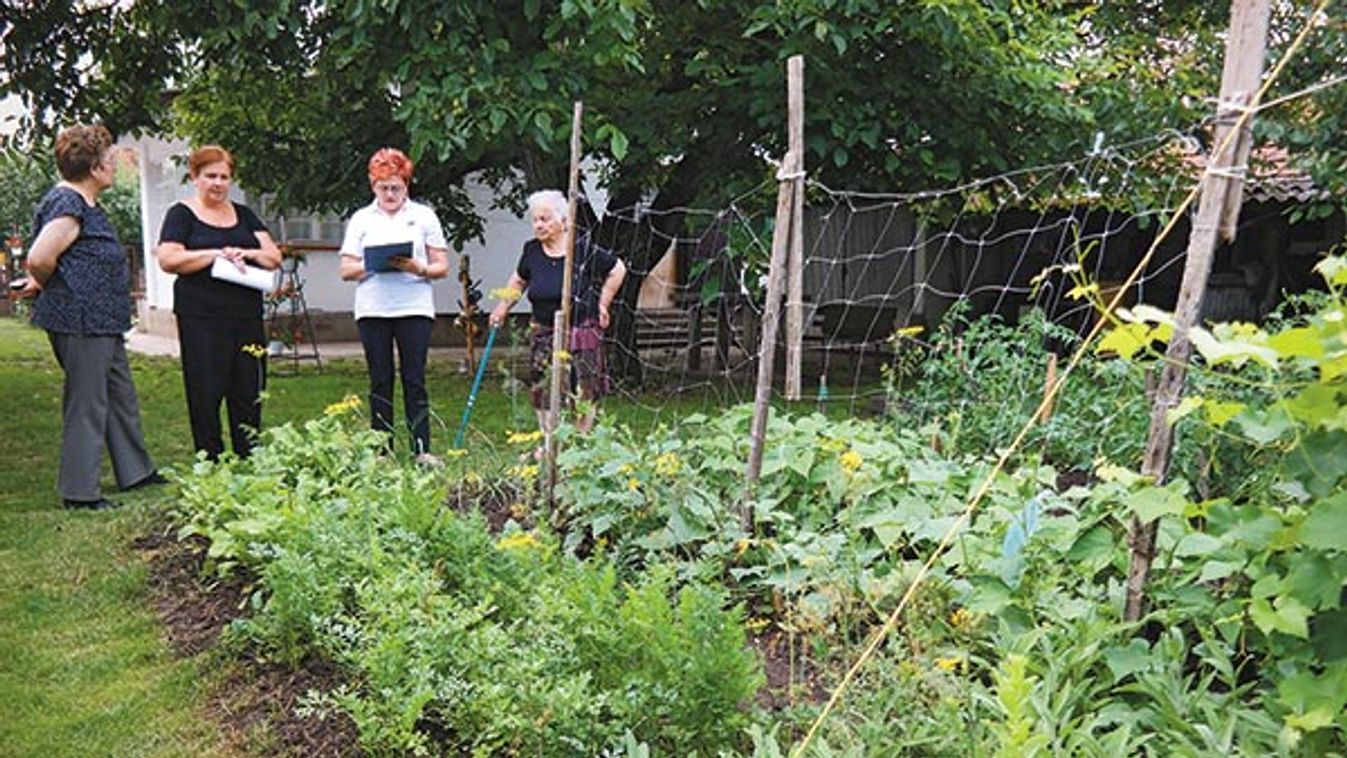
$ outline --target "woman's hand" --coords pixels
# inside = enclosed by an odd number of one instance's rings
[[[220,251],[219,257],[222,257],[231,262],[236,266],[240,273],[246,273],[246,269],[247,253],[243,249],[231,246],[223,246]]]
[[[29,276],[25,278],[16,279],[10,283],[9,290],[9,298],[17,300],[33,298],[41,291],[41,287],[38,283],[35,277]]]
[[[609,307],[623,284],[627,271],[624,263],[619,258],[607,276],[601,289],[599,300],[599,324],[602,329],[607,329],[610,322]]]
[[[389,259],[389,265],[401,271],[421,277],[427,277],[428,273],[428,266],[413,258],[402,256],[395,256]]]
[[[502,326],[509,310],[509,303],[502,301],[491,311],[488,320],[489,327],[494,329]]]
[[[488,323],[493,328],[498,328],[504,324],[506,316],[528,286],[528,282],[516,272],[512,272],[505,287],[499,291],[493,290],[493,296],[499,297],[499,301],[491,313]],[[503,296],[497,292],[509,294],[509,296]]]
[[[370,275],[365,271],[362,259],[356,255],[342,254],[340,257],[340,278],[344,281],[362,281]]]

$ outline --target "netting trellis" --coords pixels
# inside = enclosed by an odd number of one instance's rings
[[[1033,316],[1059,328],[1043,331],[1047,350],[1061,350],[1056,341],[1085,331],[1099,315],[1092,300],[1073,292],[1082,278],[1098,283],[1101,292],[1110,296],[1151,244],[1161,222],[1196,181],[1190,138],[1171,131],[1146,140],[1095,151],[1076,160],[1014,172],[947,190],[885,195],[842,191],[810,182],[804,218],[804,397],[844,405],[853,416],[881,413],[887,400],[885,373],[907,351],[914,360],[932,349],[940,324],[956,313],[964,325],[986,315],[1011,326]],[[615,363],[638,366],[622,384],[622,394],[660,417],[667,408],[716,407],[752,400],[752,375],[765,347],[759,344],[767,264],[770,254],[775,183],[766,183],[719,209],[608,209],[628,226],[622,239],[641,238],[666,254],[649,267],[632,266],[631,275],[641,281],[641,302],[620,302],[633,328],[612,330],[608,349]],[[1255,319],[1267,309],[1274,286],[1295,279],[1286,262],[1256,239],[1224,253],[1207,307],[1211,316]],[[1178,229],[1123,298],[1124,305],[1143,302],[1169,308],[1177,295],[1182,265],[1184,229]],[[622,249],[617,237],[605,238],[600,227],[597,244]]]

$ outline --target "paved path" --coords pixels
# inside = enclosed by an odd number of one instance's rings
[[[134,330],[128,334],[127,349],[133,352],[145,355],[177,358],[179,354],[179,344],[177,338]],[[333,342],[319,344],[319,353],[322,359],[326,360],[338,358],[363,358],[363,350],[360,342]],[[443,358],[464,361],[465,349],[460,347],[432,347],[429,354],[433,358]],[[478,346],[477,355],[480,356],[482,346]],[[497,353],[493,350],[493,358]]]

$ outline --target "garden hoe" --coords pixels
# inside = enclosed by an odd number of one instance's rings
[[[464,412],[453,445],[453,449],[462,449],[465,432],[481,385],[485,374],[486,368],[492,347],[498,331],[499,327],[493,326],[489,331],[475,377],[468,396]]]

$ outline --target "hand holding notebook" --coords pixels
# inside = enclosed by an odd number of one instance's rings
[[[364,270],[369,273],[380,273],[400,270],[391,264],[391,259],[400,257],[410,259],[413,254],[413,247],[411,241],[405,242],[365,246],[364,251]]]

